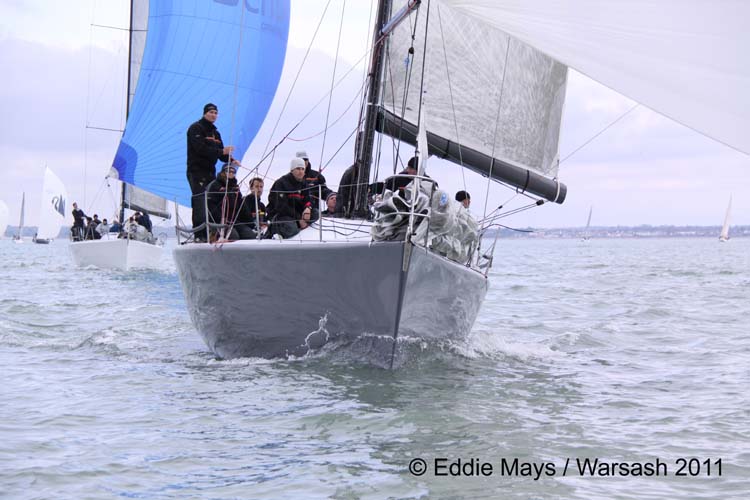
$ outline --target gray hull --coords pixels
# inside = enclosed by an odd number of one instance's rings
[[[222,358],[300,356],[332,339],[377,338],[391,346],[395,337],[406,336],[434,339],[462,339],[469,333],[487,290],[487,279],[476,271],[402,242],[282,242],[268,240],[234,242],[222,245],[190,244],[175,248],[174,257],[192,321],[210,349]],[[402,273],[405,248],[409,249],[407,271]]]

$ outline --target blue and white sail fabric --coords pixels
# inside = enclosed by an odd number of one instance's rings
[[[220,111],[218,126],[225,144],[235,146],[234,157],[241,158],[261,126],[276,92],[285,57],[289,24],[289,0],[246,1],[239,0],[150,0],[148,7],[147,37],[142,59],[139,65],[137,46],[131,58],[131,69],[141,66],[126,127],[113,164],[120,180],[167,199],[190,206],[190,191],[186,178],[186,131],[189,125],[201,117],[204,104],[214,102]],[[133,10],[134,43],[141,29],[137,26],[138,13],[146,12],[141,2]]]

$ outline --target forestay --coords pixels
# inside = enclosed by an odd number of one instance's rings
[[[456,11],[470,17],[475,23],[495,27],[540,50],[564,64],[681,123],[745,153],[750,153],[750,61],[746,51],[750,45],[750,30],[746,27],[750,14],[750,2],[739,0],[523,0],[442,0]]]

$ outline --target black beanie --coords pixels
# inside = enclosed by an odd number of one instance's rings
[[[219,111],[216,105],[212,103],[209,103],[205,105],[203,109],[203,114],[205,114],[210,111],[213,110]]]

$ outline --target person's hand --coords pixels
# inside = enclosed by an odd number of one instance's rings
[[[228,155],[232,153],[234,151],[235,147],[233,146],[227,146],[223,148],[222,153],[224,155]]]
[[[306,229],[309,225],[310,218],[311,214],[311,210],[308,206],[307,208],[305,208],[302,214],[302,218],[299,222],[299,225],[301,229]]]

